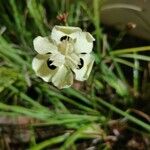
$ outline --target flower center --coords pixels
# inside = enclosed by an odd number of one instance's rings
[[[83,59],[79,57],[79,56],[76,52],[75,54],[74,47],[74,40],[68,36],[64,36],[60,38],[61,43],[58,46],[58,53],[55,53],[51,54],[50,59],[47,60],[47,64],[49,68],[53,70],[57,68],[56,67],[63,65],[64,65],[69,68],[71,69],[75,68],[77,69],[81,69],[83,67],[84,63]]]
[[[74,44],[73,40],[69,37],[68,36],[64,36],[59,40],[63,41],[58,45],[58,50],[61,54],[65,56],[65,65],[70,68],[77,68],[80,60],[79,56],[74,52]]]
[[[58,46],[58,50],[62,55],[66,56],[72,53],[73,51],[73,43],[66,40],[63,40]]]

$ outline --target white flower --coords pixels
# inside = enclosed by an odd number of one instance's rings
[[[83,32],[80,28],[76,27],[60,26],[55,26],[52,31],[51,36],[52,37],[43,37],[39,36],[35,38],[33,42],[34,48],[39,54],[33,59],[32,66],[37,76],[41,77],[44,81],[48,82],[52,82],[55,86],[61,89],[62,88],[66,88],[72,85],[74,77],[75,75],[75,79],[80,81],[84,81],[88,78],[91,71],[93,65],[94,59],[93,55],[91,53],[93,46],[93,41],[95,40],[91,34],[87,32]]]

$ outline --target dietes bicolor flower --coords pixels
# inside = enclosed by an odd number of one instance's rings
[[[83,32],[80,28],[76,27],[62,26],[56,26],[52,29],[51,36],[49,37],[43,37],[39,36],[35,38],[33,42],[34,48],[37,52],[37,56],[33,59],[32,63],[32,67],[36,74],[38,76],[44,80],[46,82],[51,82],[57,87],[61,89],[70,87],[72,85],[74,78],[77,80],[82,81],[87,80],[91,71],[94,62],[94,58],[91,52],[92,52],[93,46],[93,41],[95,40],[91,34],[87,32]]]

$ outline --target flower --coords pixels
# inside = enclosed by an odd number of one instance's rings
[[[39,36],[34,39],[33,41],[34,49],[38,52],[37,56],[33,59],[32,63],[32,67],[36,74],[38,76],[44,80],[46,82],[51,82],[57,87],[61,89],[63,88],[67,88],[71,86],[74,78],[77,80],[82,81],[86,80],[88,78],[92,68],[94,62],[94,58],[92,54],[91,54],[93,46],[93,41],[95,40],[91,34],[87,32],[83,32],[80,28],[76,27],[60,26],[54,26],[50,37],[43,37]]]

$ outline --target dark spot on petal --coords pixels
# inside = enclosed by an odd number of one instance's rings
[[[84,61],[81,57],[80,59],[80,63],[78,64],[78,68],[76,69],[81,69],[82,68],[84,64]]]
[[[80,54],[88,54],[84,52],[82,53]]]
[[[60,41],[66,40],[69,41],[70,37],[68,36],[62,36],[60,39]]]
[[[51,52],[47,52],[49,53],[45,53],[47,54],[51,54]]]
[[[53,70],[57,68],[56,66],[52,64],[54,62],[52,60],[48,59],[47,62],[47,66],[52,70]]]

